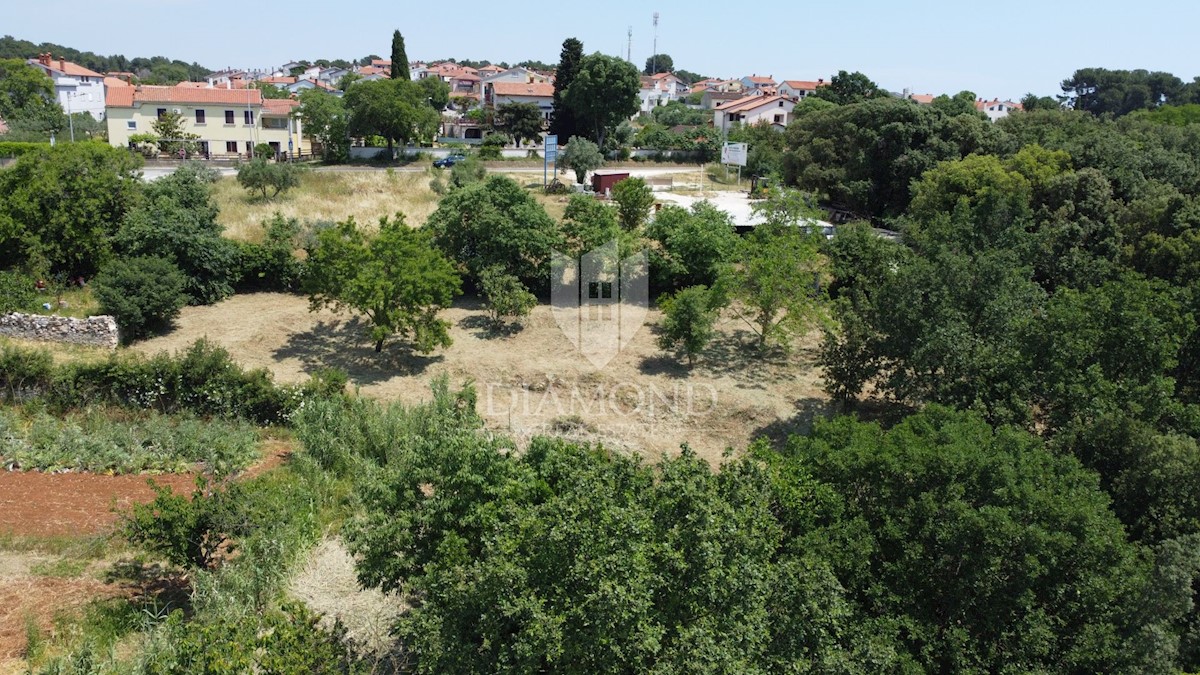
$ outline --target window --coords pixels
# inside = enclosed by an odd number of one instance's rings
[[[237,142],[235,141],[227,141],[225,145],[226,147],[226,152],[233,153],[238,153]]]
[[[783,124],[783,121],[784,115],[780,115],[778,114],[774,116],[774,123],[777,124]]]
[[[249,155],[253,153],[253,143],[250,141],[246,141],[245,144],[246,153]]]
[[[782,100],[778,102],[778,107],[782,107],[784,106],[784,102]]]
[[[157,111],[157,118],[161,118],[166,114],[167,110],[164,108],[158,108]]]
[[[253,125],[254,121],[253,112],[249,110],[243,111],[244,121],[244,125]]]
[[[128,122],[127,120],[127,129],[130,130],[136,130],[137,128],[137,122],[133,120],[129,120]]]
[[[197,109],[195,112],[195,124],[205,124],[206,120],[205,111],[201,109]]]
[[[233,125],[235,122],[235,114],[233,110],[225,110],[225,125]]]

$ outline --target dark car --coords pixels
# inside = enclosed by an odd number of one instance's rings
[[[440,168],[448,168],[466,159],[465,154],[457,153],[434,161],[432,166]]]

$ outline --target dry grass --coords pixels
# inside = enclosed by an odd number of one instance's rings
[[[360,171],[308,171],[303,174],[299,187],[271,201],[266,201],[253,197],[231,177],[221,178],[215,186],[214,194],[220,209],[219,221],[225,228],[225,235],[233,239],[260,242],[263,235],[262,223],[276,212],[303,222],[324,221],[340,221],[352,216],[361,224],[375,224],[380,217],[403,213],[409,225],[419,227],[436,208],[438,197],[429,187],[430,176],[425,173],[392,172],[364,170]]]
[[[59,365],[70,363],[92,363],[104,360],[113,352],[108,348],[53,342],[22,340],[6,337],[0,337],[0,345],[8,345],[25,349],[38,349],[50,352],[55,363]]]

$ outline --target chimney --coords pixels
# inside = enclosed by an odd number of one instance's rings
[[[59,60],[59,69],[65,71],[65,59],[64,57],[60,55]]]
[[[823,84],[824,84],[824,80],[823,78],[819,78],[818,81],[818,85]]]

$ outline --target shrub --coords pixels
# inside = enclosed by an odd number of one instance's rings
[[[275,159],[276,153],[270,144],[266,143],[259,143],[254,146],[253,151],[254,157],[258,158]]]
[[[507,135],[497,133],[487,135],[480,147],[478,155],[481,159],[488,160],[497,160],[502,158],[502,150],[510,141]]]
[[[501,267],[493,266],[482,271],[480,275],[480,285],[493,323],[497,328],[503,327],[507,319],[516,319],[528,315],[537,302],[537,298],[531,293],[526,288],[516,276],[505,273]]]
[[[26,142],[4,141],[0,141],[0,157],[12,158],[17,157],[33,151],[49,147],[47,143]]]
[[[682,290],[675,294],[664,299],[661,304],[664,315],[660,325],[661,331],[658,342],[661,349],[675,351],[685,357],[690,368],[693,364],[695,356],[699,354],[712,339],[717,313],[713,307],[713,298],[706,286],[693,286]]]
[[[264,223],[266,234],[263,242],[259,244],[248,242],[239,242],[240,260],[239,289],[245,290],[290,292],[298,289],[304,272],[304,263],[295,256],[301,227],[297,218],[286,218],[277,212]]]
[[[582,185],[585,181],[587,173],[603,166],[604,158],[598,146],[592,141],[576,136],[570,142],[560,156],[563,166],[573,170],[576,175],[577,183]]]
[[[0,314],[5,314],[13,312],[29,311],[36,303],[36,296],[33,279],[16,271],[0,271]]]
[[[103,268],[93,283],[93,292],[99,303],[102,313],[113,315],[121,330],[122,340],[129,341],[144,337],[169,326],[187,301],[183,291],[186,281],[185,277],[174,264],[161,258],[141,257],[116,261]]]

